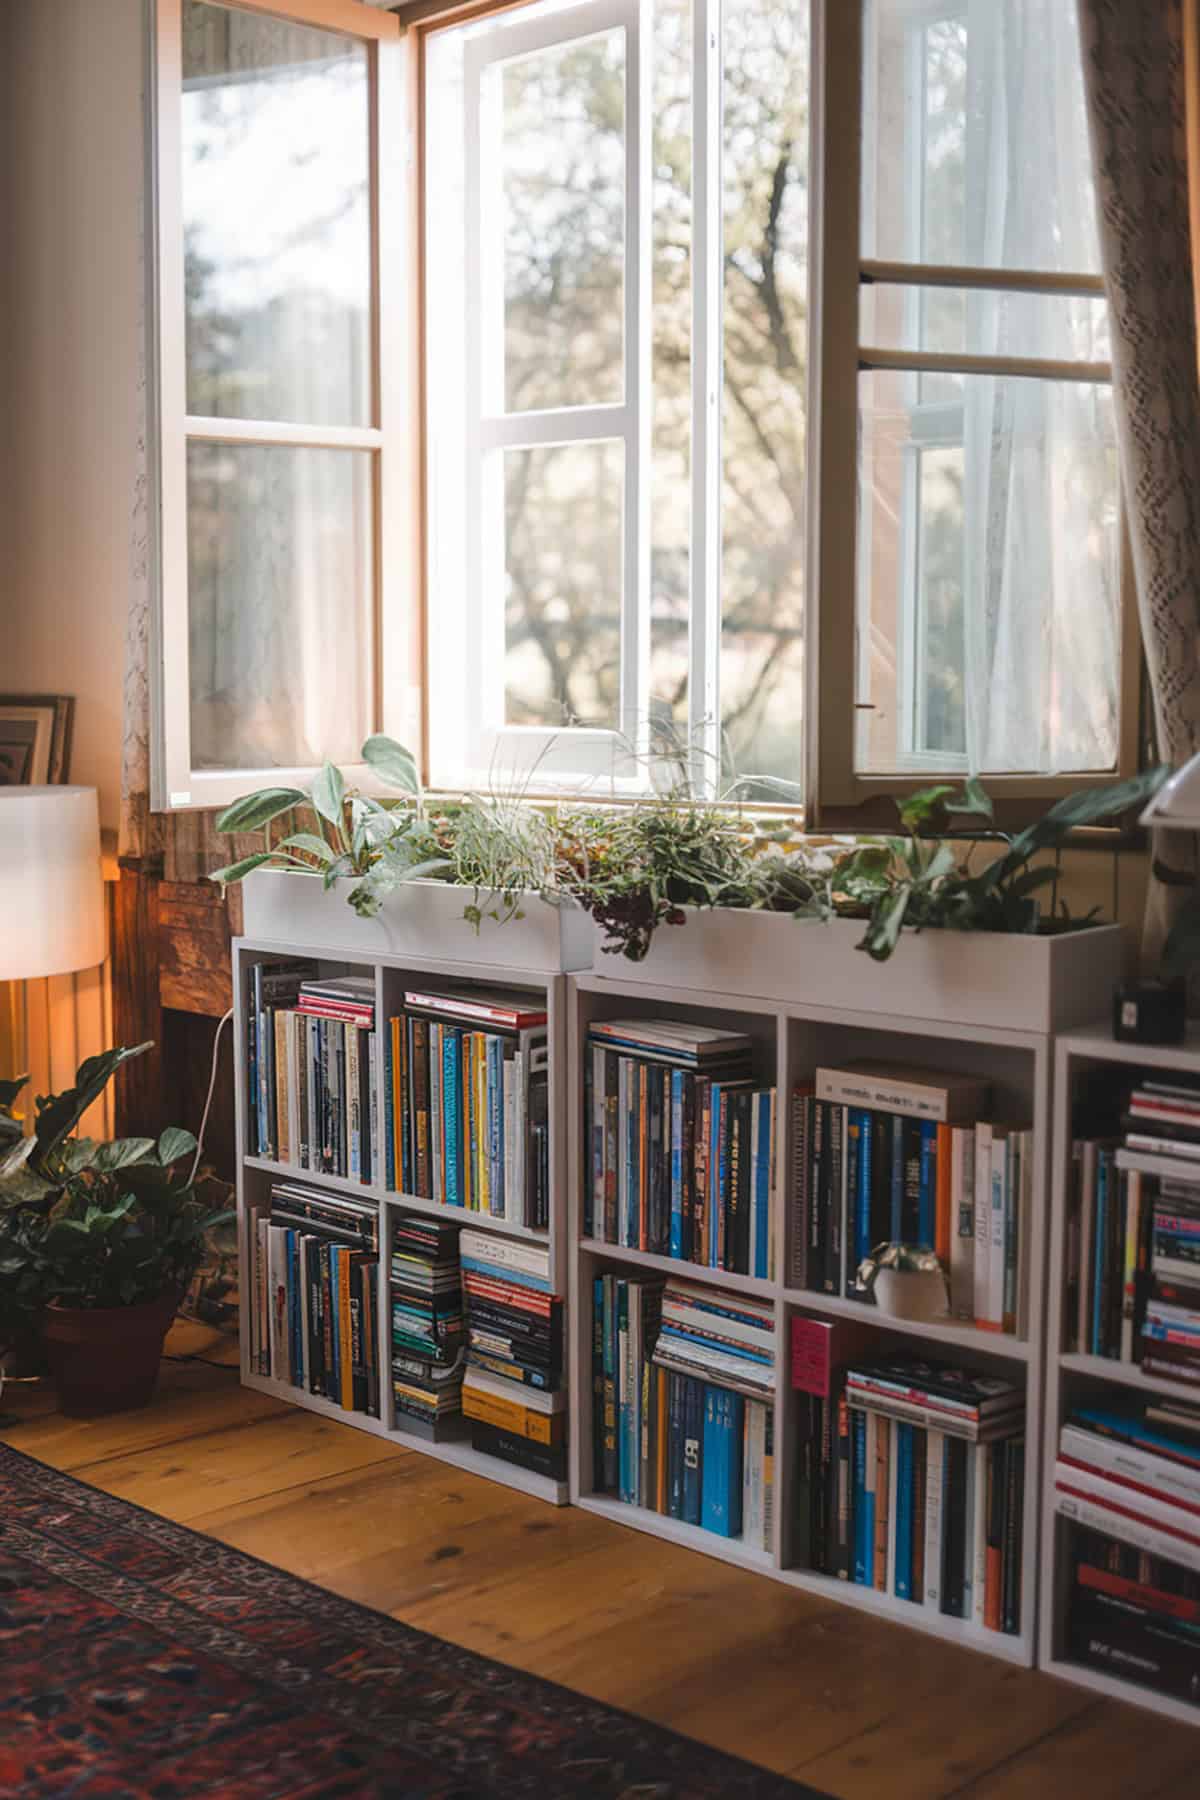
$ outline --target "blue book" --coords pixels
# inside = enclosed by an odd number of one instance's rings
[[[300,1298],[299,1257],[298,1233],[293,1229],[287,1228],[285,1240],[287,1256],[287,1311],[292,1382],[300,1387],[304,1385]]]
[[[667,1453],[668,1515],[675,1519],[683,1519],[683,1483],[684,1479],[683,1420],[684,1378],[672,1371],[667,1376],[668,1404],[668,1442]]]
[[[871,1113],[864,1109],[859,1112],[860,1134],[857,1190],[854,1195],[855,1214],[854,1259],[852,1274],[855,1280],[851,1291],[857,1295],[857,1272],[859,1264],[869,1255],[874,1247],[871,1243],[871,1214],[873,1167],[873,1142],[874,1136]]]
[[[1097,1176],[1096,1209],[1093,1250],[1091,1327],[1091,1354],[1103,1355],[1102,1280],[1107,1231],[1109,1153],[1102,1149],[1097,1155]]]
[[[728,1514],[725,1481],[725,1459],[724,1422],[721,1414],[719,1389],[706,1383],[703,1389],[703,1420],[701,1466],[701,1526],[722,1536],[728,1536]]]
[[[758,1111],[759,1129],[753,1165],[754,1244],[755,1250],[753,1273],[755,1277],[765,1280],[768,1276],[768,1254],[770,1234],[770,1177],[773,1122],[773,1094],[768,1090],[761,1093]]]
[[[1080,1423],[1096,1430],[1103,1436],[1120,1440],[1151,1451],[1168,1455],[1176,1462],[1200,1469],[1200,1443],[1189,1443],[1145,1424],[1142,1419],[1127,1414],[1089,1407],[1071,1407],[1068,1423]]]
[[[707,1199],[708,1263],[710,1267],[718,1267],[719,1222],[724,1199],[721,1159],[720,1099],[722,1090],[720,1083],[712,1082],[710,1090],[710,1115],[709,1128],[710,1142],[707,1183],[708,1189]]]
[[[463,1206],[463,1197],[460,1162],[461,1156],[460,1130],[461,1050],[461,1032],[455,1028],[446,1028],[443,1037],[443,1076],[442,1099],[444,1126],[444,1180],[446,1205]]]
[[[487,1261],[483,1258],[462,1254],[460,1258],[461,1267],[489,1277],[544,1293],[552,1292],[549,1279],[530,1274],[523,1270],[512,1268]]]
[[[892,1160],[890,1174],[890,1241],[903,1242],[903,1211],[905,1164],[904,1151],[904,1116],[897,1114],[892,1117]]]
[[[638,1066],[630,1062],[628,1066],[628,1102],[626,1114],[626,1139],[625,1148],[627,1179],[626,1233],[623,1243],[634,1248],[640,1247],[640,1228],[641,1206],[640,1183],[640,1088]]]
[[[910,1600],[914,1598],[912,1589],[913,1539],[913,1478],[914,1474],[913,1437],[914,1426],[896,1420],[893,1424],[894,1438],[894,1452],[897,1458],[896,1484],[895,1559],[895,1593],[897,1597]]]
[[[851,1456],[852,1460],[852,1511],[854,1534],[854,1582],[860,1585],[873,1586],[874,1520],[866,1486],[866,1449],[867,1419],[864,1409],[852,1408]]]
[[[701,1332],[682,1328],[677,1323],[663,1324],[659,1332],[659,1341],[666,1345],[671,1343],[692,1344],[712,1348],[711,1339]],[[769,1367],[774,1363],[772,1354],[760,1351],[749,1346],[730,1341],[720,1344],[722,1354],[739,1357],[750,1362]]]
[[[701,1522],[701,1470],[704,1384],[697,1378],[685,1377],[683,1413],[683,1518],[685,1522],[698,1526]]]
[[[340,1313],[340,1262],[343,1255],[348,1253],[345,1246],[330,1245],[329,1254],[330,1276],[329,1295],[331,1319],[332,1369],[326,1371],[326,1388],[328,1396],[340,1401],[341,1394]]]
[[[670,1164],[671,1173],[669,1251],[670,1256],[677,1259],[682,1258],[683,1238],[683,1120],[684,1072],[679,1069],[672,1069],[670,1077]]]
[[[935,1121],[923,1119],[920,1123],[919,1201],[918,1218],[919,1244],[930,1249],[934,1247],[936,1235],[937,1126]]]

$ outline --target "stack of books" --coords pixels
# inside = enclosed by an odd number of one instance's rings
[[[805,1341],[810,1320],[793,1320],[793,1381],[801,1383],[792,1554],[796,1563],[983,1627],[1015,1635],[1020,1633],[1025,1456],[1023,1390],[1002,1379],[909,1355],[855,1356],[842,1368],[831,1367],[828,1343],[814,1351]],[[824,1365],[823,1378],[811,1381],[812,1369]]]
[[[986,1082],[944,1071],[864,1063],[818,1068],[813,1081],[796,1086],[792,1098],[793,1284],[817,1292],[870,1300],[858,1282],[859,1263],[881,1244],[898,1242],[935,1251],[949,1279],[951,1313],[986,1330],[1025,1335],[1027,1306],[1024,1241],[1030,1208],[1034,1166],[1031,1131],[1022,1126],[987,1121],[991,1090]]]
[[[418,1215],[395,1213],[390,1271],[392,1319],[392,1383],[398,1426],[436,1442],[452,1435],[461,1417],[461,1391],[464,1369],[464,1324],[457,1226]]]
[[[1067,1644],[1070,1654],[1086,1664],[1192,1702],[1200,1700],[1200,1409],[1171,1405],[1164,1419],[1157,1404],[1136,1415],[1088,1407],[1074,1409],[1062,1427],[1055,1477],[1055,1509],[1071,1523],[1071,1584],[1067,1602]]]
[[[563,1362],[562,1300],[552,1290],[549,1249],[543,1245],[513,1242],[493,1232],[462,1229],[459,1239],[467,1344],[461,1408],[469,1423],[474,1448],[556,1480],[565,1480],[566,1434],[565,1396],[561,1389]]]
[[[771,1552],[773,1526],[773,1325],[769,1310],[727,1303],[727,1295],[681,1283],[630,1279],[608,1274],[595,1277],[593,1297],[593,1479],[598,1492]],[[727,1380],[715,1372],[726,1367],[732,1372]]]
[[[594,1023],[589,1031],[585,1071],[590,1166],[585,1187],[585,1234],[591,1239],[767,1279],[773,1272],[771,1236],[775,1094],[772,1088],[755,1088],[751,1078],[751,1041],[745,1034],[673,1020],[619,1020]]]
[[[272,1186],[269,1208],[250,1208],[252,1258],[250,1342],[250,1363],[257,1372],[331,1400],[345,1408],[379,1417],[378,1211],[368,1203],[283,1182]]]
[[[550,1144],[545,1002],[521,991],[468,989],[457,991],[406,991],[404,1012],[391,1019],[385,1039],[385,1177],[389,1189],[538,1229],[548,1225],[550,1202]]]
[[[251,1154],[303,1169],[370,1183],[374,1172],[373,1148],[378,1139],[378,1098],[374,1051],[375,985],[373,977],[348,975],[320,979],[311,961],[273,965],[256,962],[252,972],[248,1042],[249,1133]]]

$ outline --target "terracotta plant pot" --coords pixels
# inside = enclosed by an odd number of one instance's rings
[[[164,1338],[174,1318],[180,1296],[173,1291],[154,1300],[129,1307],[78,1309],[52,1302],[45,1313],[43,1330],[51,1371],[56,1381],[61,1411],[69,1417],[88,1417],[142,1407],[150,1401],[156,1382]]]

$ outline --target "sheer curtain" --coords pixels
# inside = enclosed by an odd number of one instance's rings
[[[1119,560],[1110,391],[1099,384],[986,375],[963,378],[965,712],[968,760],[972,770],[1104,768],[1117,754],[1116,684],[1119,647]],[[1069,0],[971,0],[965,13],[967,53],[964,176],[964,263],[998,269],[1098,274],[1100,268],[1075,7]],[[977,353],[1087,362],[1108,359],[1106,311],[1091,298],[1007,291],[968,293],[966,346]]]

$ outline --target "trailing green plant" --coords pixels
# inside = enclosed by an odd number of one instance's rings
[[[26,1336],[50,1301],[81,1308],[130,1306],[185,1288],[202,1260],[207,1232],[233,1216],[227,1211],[213,1213],[196,1199],[190,1174],[178,1167],[197,1147],[190,1131],[170,1126],[156,1139],[137,1137],[100,1141],[75,1134],[80,1119],[123,1063],[151,1047],[114,1048],[81,1063],[74,1086],[58,1095],[38,1098],[31,1135],[5,1133],[6,1148],[0,1153],[0,1347]],[[21,1080],[0,1089],[4,1118],[13,1123],[12,1106],[25,1083]]]
[[[406,748],[387,736],[374,735],[363,744],[361,757],[384,786],[397,790],[396,800],[382,801],[350,789],[341,770],[326,760],[309,789],[278,787],[259,790],[238,799],[219,815],[215,828],[224,835],[263,833],[262,847],[213,872],[210,878],[223,886],[240,881],[256,869],[269,866],[321,873],[327,887],[341,876],[366,877],[378,861],[384,848],[422,826],[425,804],[414,757]]]
[[[904,834],[861,843],[840,856],[811,902],[798,910],[797,917],[826,918],[836,915],[866,917],[867,927],[859,947],[879,962],[892,956],[904,927],[1018,933],[1074,930],[1096,922],[1096,910],[1075,918],[1057,894],[1058,864],[1035,863],[1036,856],[1061,849],[1075,831],[1142,807],[1170,773],[1162,766],[1113,785],[1083,788],[1058,800],[1040,820],[1014,836],[996,830],[992,802],[977,779],[969,781],[959,790],[939,784],[898,803]],[[971,866],[985,840],[997,844],[999,853],[976,872]],[[970,846],[963,850],[940,834],[952,826],[970,835]],[[1049,910],[1042,901],[1045,889],[1051,889]]]

